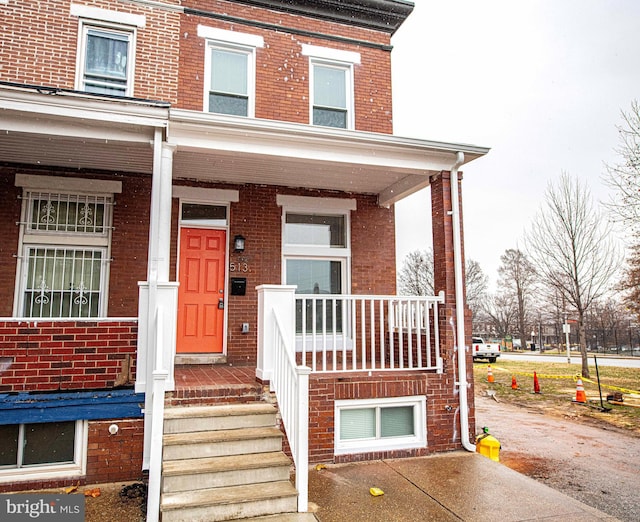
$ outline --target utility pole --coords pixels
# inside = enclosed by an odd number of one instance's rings
[[[565,321],[563,325],[563,332],[565,333],[565,337],[567,356],[567,361],[570,365],[571,361],[570,352],[569,338],[570,326],[568,322],[568,313],[564,311],[564,317]]]

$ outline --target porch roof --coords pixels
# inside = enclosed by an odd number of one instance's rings
[[[458,151],[465,153],[465,163],[486,154],[489,148],[440,142],[274,121],[234,117],[171,108],[168,104],[154,101],[93,96],[73,91],[0,84],[0,162],[122,172],[153,173],[153,140],[162,139],[175,148],[173,177],[234,184],[265,184],[372,194],[377,194],[380,205],[389,205],[429,185],[430,175],[452,168]]]

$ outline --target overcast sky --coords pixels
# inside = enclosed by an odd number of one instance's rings
[[[601,179],[605,163],[615,163],[619,157],[614,150],[618,145],[616,125],[621,123],[620,110],[629,110],[632,100],[640,98],[640,0],[415,0],[415,10],[393,38],[394,131],[395,135],[491,147],[488,155],[464,166],[463,201],[466,256],[478,261],[494,286],[501,254],[508,248],[523,247],[523,234],[541,205],[547,184],[565,171],[587,182],[596,200],[605,200],[609,194]],[[425,226],[430,226],[430,195],[427,189],[397,204],[398,261],[413,250],[430,246],[430,237],[424,235]]]

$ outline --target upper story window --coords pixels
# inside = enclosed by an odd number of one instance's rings
[[[350,129],[354,129],[354,97],[353,66],[360,63],[360,54],[353,52],[307,45],[302,45],[302,54],[310,57],[310,121],[314,125]]]
[[[113,193],[122,191],[120,182],[94,180],[90,182],[82,179],[16,175],[16,185],[23,187],[22,230],[20,237],[16,301],[14,305],[15,315],[21,317],[41,317],[52,318],[75,317],[104,317],[106,312],[113,201]]]
[[[83,34],[82,81],[82,91],[104,94],[125,96],[130,92],[131,78],[131,63],[132,32],[126,31],[122,32],[99,27],[84,26]]]
[[[78,90],[95,93],[120,96],[133,96],[133,80],[135,57],[135,43],[136,29],[145,26],[146,20],[144,16],[79,5],[71,4],[71,14],[80,18],[80,24],[76,86]]]
[[[254,35],[229,31],[203,26],[198,26],[198,36],[207,39],[207,43],[205,59],[205,79],[204,110],[213,113],[253,117],[255,113],[255,51],[257,47],[263,47],[264,43],[262,37]]]

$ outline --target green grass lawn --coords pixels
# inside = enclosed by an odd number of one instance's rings
[[[527,406],[532,406],[565,416],[590,418],[632,431],[640,434],[640,369],[599,366],[600,381],[604,406],[610,411],[602,412],[595,368],[592,358],[589,362],[590,368],[590,380],[582,379],[589,405],[573,403],[576,396],[576,379],[579,375],[580,367],[559,361],[555,363],[518,361],[499,361],[493,364],[481,363],[474,363],[474,375],[476,394],[486,395],[487,391],[494,393],[497,400]],[[624,405],[614,405],[607,402],[607,397],[617,391],[622,393]],[[534,371],[537,375],[541,393],[534,393]],[[495,382],[487,383],[489,365],[491,367]],[[512,377],[515,377],[518,389],[512,390]]]

